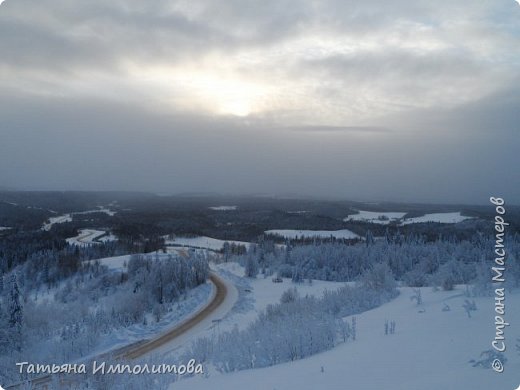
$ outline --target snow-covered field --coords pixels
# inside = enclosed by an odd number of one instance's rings
[[[270,235],[275,235],[290,239],[307,238],[328,238],[333,237],[339,239],[352,239],[360,237],[353,232],[346,229],[333,231],[317,230],[302,230],[280,229],[271,230],[265,231],[265,234]]]
[[[12,228],[10,227],[4,227],[0,226],[0,231],[6,230],[10,230]]]
[[[374,223],[381,224],[388,224],[399,220],[403,218],[406,212],[377,212],[358,210],[358,214],[350,215],[343,220],[346,221],[358,221]]]
[[[237,206],[227,206],[223,205],[221,206],[215,206],[209,207],[209,209],[217,211],[230,211],[237,210]]]
[[[473,217],[462,216],[461,212],[437,213],[426,214],[419,217],[409,218],[403,219],[407,212],[376,212],[359,210],[358,214],[350,215],[344,219],[345,222],[350,221],[358,221],[382,224],[388,224],[391,222],[401,222],[402,225],[417,223],[435,222],[442,223],[458,223]]]
[[[217,251],[222,249],[225,242],[227,242],[230,244],[243,245],[248,248],[251,244],[249,242],[237,241],[227,241],[204,236],[199,236],[197,237],[177,237],[173,239],[166,239],[165,243],[167,247],[168,246],[180,246],[194,248],[203,248]]]
[[[68,238],[65,240],[71,245],[76,245],[80,246],[96,244],[108,242],[112,241],[116,241],[118,239],[112,234],[107,234],[107,232],[102,230],[88,229],[81,229],[78,235],[74,237]]]
[[[433,292],[431,288],[422,288],[423,306],[418,306],[410,300],[412,293],[411,288],[402,288],[398,298],[380,307],[357,316],[357,340],[342,344],[331,350],[300,360],[271,367],[224,374],[212,371],[208,377],[198,376],[180,381],[171,385],[172,390],[233,389],[246,388],[250,390],[276,389],[281,390],[313,390],[317,389],[338,390],[350,389],[361,390],[385,389],[390,390],[435,390],[516,389],[520,383],[520,357],[515,349],[516,338],[520,333],[520,311],[514,309],[520,305],[520,292],[509,294],[506,301],[509,308],[506,317],[511,326],[506,329],[506,337],[508,341],[507,360],[504,373],[500,374],[488,368],[473,368],[469,360],[478,359],[482,351],[491,349],[495,328],[494,297],[475,298],[478,310],[473,312],[469,319],[462,307],[465,299],[463,288],[449,292]],[[396,322],[396,333],[391,335],[384,335],[384,325],[387,320]],[[444,305],[449,305],[450,311],[443,311]]]
[[[279,303],[282,294],[289,288],[296,288],[301,296],[310,295],[321,296],[325,290],[334,290],[344,285],[344,283],[313,280],[312,284],[306,283],[298,284],[292,283],[291,279],[283,278],[283,283],[273,283],[272,276],[265,278],[260,274],[255,278],[244,278],[244,268],[238,264],[233,262],[220,264],[215,266],[221,275],[225,276],[226,274],[235,276],[234,280],[242,294],[245,302],[241,302],[236,308],[222,324],[220,330],[229,330],[236,325],[241,329],[255,320],[259,312],[264,309],[270,304]]]
[[[402,223],[403,225],[415,223],[437,222],[440,223],[458,223],[473,217],[462,216],[460,212],[452,212],[450,213],[437,213],[427,214],[421,217],[409,218],[405,219]]]
[[[115,216],[116,212],[102,206],[98,206],[96,209],[79,212],[70,213],[62,215],[56,217],[52,217],[45,223],[43,225],[41,229],[47,231],[51,229],[54,224],[66,223],[67,222],[72,222],[72,216],[76,214],[77,215],[89,214],[94,213],[104,213],[110,216]]]

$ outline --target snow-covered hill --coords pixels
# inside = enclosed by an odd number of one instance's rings
[[[507,330],[508,350],[505,355],[508,359],[503,373],[499,374],[488,368],[474,368],[468,361],[472,359],[478,360],[482,351],[490,349],[495,330],[494,321],[494,302],[492,297],[474,299],[478,310],[472,312],[472,319],[468,317],[462,306],[466,298],[463,286],[450,292],[433,292],[431,288],[422,288],[423,305],[419,306],[409,298],[414,294],[411,288],[402,288],[400,296],[395,300],[378,308],[357,316],[358,328],[357,340],[342,344],[332,350],[301,360],[261,369],[248,370],[227,374],[212,372],[209,377],[196,376],[171,385],[172,390],[234,389],[263,390],[267,389],[288,390],[313,390],[317,389],[338,390],[350,389],[361,390],[385,389],[390,390],[435,390],[516,389],[520,381],[520,358],[515,348],[516,337],[520,334],[520,311],[516,310],[520,302],[520,293],[509,294],[507,300],[509,309],[506,316],[511,325]],[[384,325],[387,320],[396,322],[396,334],[384,335]],[[447,304],[451,310],[443,311]]]

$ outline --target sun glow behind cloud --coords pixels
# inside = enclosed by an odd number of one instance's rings
[[[220,115],[229,115],[242,117],[261,112],[267,109],[269,98],[276,93],[272,87],[267,84],[246,79],[232,72],[193,66],[167,66],[147,65],[139,66],[126,64],[127,77],[133,82],[141,84],[144,90],[148,90],[156,96],[161,104],[165,104],[177,109],[198,112],[203,112]]]
[[[194,6],[181,2],[150,5],[129,2],[127,11],[122,12],[119,3],[106,11],[101,18],[88,18],[95,8],[87,6],[84,20],[79,12],[58,18],[49,16],[48,7],[36,9],[41,29],[49,28],[52,32],[47,39],[51,51],[59,60],[59,70],[44,52],[34,56],[43,62],[26,61],[18,51],[17,34],[8,35],[6,52],[12,51],[18,60],[0,62],[0,81],[4,87],[33,95],[130,101],[162,110],[237,117],[256,116],[270,117],[279,126],[310,125],[318,124],[336,126],[377,125],[381,118],[417,109],[454,108],[490,95],[513,82],[517,74],[510,65],[519,58],[508,49],[518,43],[518,38],[507,29],[497,30],[489,19],[475,27],[475,20],[489,14],[486,8],[472,7],[470,14],[455,18],[446,17],[441,8],[418,7],[417,14],[397,13],[395,18],[387,19],[369,6],[367,10],[383,20],[367,29],[363,14],[347,11],[339,18],[334,7],[314,8],[316,4],[304,3],[300,6],[317,12],[315,21],[299,14],[300,28],[288,31],[285,24],[292,20],[292,9],[283,9],[280,15],[258,5],[258,14],[231,8],[224,12],[203,1]],[[142,25],[124,25],[116,23],[128,16],[129,11]],[[27,14],[13,8],[5,20]],[[61,22],[66,23],[60,30],[53,25]],[[106,31],[111,38],[106,40],[100,31]],[[288,17],[272,25],[278,16]],[[271,29],[277,27],[278,33],[270,36]],[[72,23],[77,17],[82,23]]]
[[[416,10],[419,14],[398,13],[396,18],[385,18],[369,6],[366,11],[373,17],[382,17],[382,24],[367,25],[363,13],[348,11],[341,17],[335,7],[321,7],[305,2],[300,5],[311,13],[295,13],[298,28],[286,29],[293,16],[292,9],[282,8],[280,16],[261,6],[253,13],[233,7],[226,10],[203,1],[194,6],[184,1],[152,5],[128,1],[108,7],[100,18],[89,18],[96,8],[86,5],[85,19],[78,10],[68,16],[66,8],[59,18],[46,7],[36,8],[40,29],[50,28],[53,33],[46,37],[49,50],[34,57],[39,61],[26,61],[18,51],[17,34],[7,35],[6,48],[14,53],[5,57],[5,66],[0,60],[0,81],[4,87],[32,95],[129,101],[161,110],[237,117],[256,116],[270,117],[277,126],[314,125],[346,126],[378,125],[381,118],[417,109],[454,108],[492,94],[511,83],[517,75],[510,65],[519,58],[508,50],[518,42],[517,36],[507,29],[498,31],[489,20],[474,27],[476,17],[482,18],[486,10],[473,7],[465,18],[448,18],[436,7],[430,9],[424,4]],[[123,25],[117,22],[128,16],[127,11],[141,24]],[[5,17],[6,22],[16,17],[24,19],[26,14],[12,9],[13,15]],[[108,40],[99,31],[113,31]],[[53,26],[57,23],[66,23],[59,29]],[[54,53],[50,62],[46,52]],[[29,29],[33,16],[26,21]],[[316,12],[315,19],[308,17]]]

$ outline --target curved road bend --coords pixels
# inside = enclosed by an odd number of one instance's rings
[[[227,295],[227,287],[220,277],[213,273],[212,272],[209,278],[216,287],[216,292],[212,301],[205,307],[193,316],[171,330],[156,338],[136,346],[132,346],[117,357],[131,359],[136,359],[160,347],[176,338],[191,329],[202,321],[218,308],[224,301]]]
[[[225,300],[228,293],[228,289],[224,281],[212,271],[209,278],[217,289],[215,295],[211,302],[194,315],[167,332],[151,340],[139,342],[119,349],[116,353],[116,358],[131,359],[136,359],[156,349],[161,347],[167,343],[182,335],[200,323],[215,311]],[[34,389],[48,389],[47,385],[51,382],[52,376],[48,375],[30,380]],[[17,384],[15,385],[7,386],[6,390],[13,389],[20,389],[25,388],[23,384]],[[105,353],[100,356],[106,356],[110,353]]]

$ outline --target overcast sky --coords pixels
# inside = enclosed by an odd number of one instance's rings
[[[0,186],[27,189],[131,190],[162,192],[195,192],[296,194],[350,199],[485,203],[490,195],[504,196],[511,203],[520,203],[520,5],[512,0],[439,1],[257,0],[138,0],[6,0],[0,7]]]

